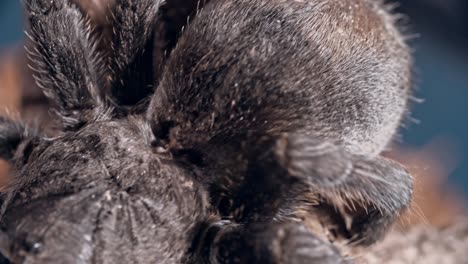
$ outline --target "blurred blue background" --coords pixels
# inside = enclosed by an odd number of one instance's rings
[[[449,141],[455,146],[455,150],[444,148],[437,149],[439,157],[454,156],[459,160],[449,175],[449,182],[468,197],[468,63],[468,0],[401,0],[397,11],[405,13],[409,17],[410,31],[419,34],[411,43],[415,51],[417,71],[417,86],[416,97],[424,99],[424,104],[414,104],[412,110],[412,117],[421,121],[419,124],[411,123],[402,130],[402,143],[417,148],[422,148],[436,138],[442,137]],[[0,53],[7,48],[21,43],[23,37],[21,5],[19,0],[0,0]]]
[[[21,1],[17,0],[1,0],[0,3],[0,48],[13,44],[17,42],[22,39],[23,35],[22,26]]]

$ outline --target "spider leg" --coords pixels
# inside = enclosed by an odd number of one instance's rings
[[[0,264],[10,264],[10,256],[6,255],[7,253],[2,251],[6,251],[6,249],[10,247],[10,241],[8,237],[3,231],[4,230],[0,230]]]
[[[264,221],[276,219],[303,218],[296,215],[298,210],[309,210],[324,221],[337,235],[346,239],[353,245],[369,245],[382,238],[402,211],[406,209],[412,199],[412,177],[402,166],[395,162],[382,157],[370,158],[352,154],[344,148],[334,144],[302,134],[286,134],[275,140],[258,144],[260,152],[253,151],[245,181],[241,186],[226,214],[241,222]]]
[[[340,254],[338,250],[331,244],[323,241],[315,236],[299,223],[273,222],[252,223],[245,226],[234,224],[228,221],[221,221],[211,223],[201,230],[197,244],[195,259],[196,263],[209,263],[213,264],[220,263],[280,263],[303,264],[308,263],[312,264],[316,263],[331,264],[348,263]]]
[[[113,27],[111,39],[111,55],[108,63],[111,71],[112,94],[120,105],[133,105],[138,103],[153,91],[154,80],[153,71],[152,41],[159,8],[163,1],[161,0],[116,0],[111,11],[111,23]]]
[[[92,33],[90,34],[94,37],[96,37],[98,49],[99,52],[103,58],[103,60],[108,61],[110,51],[109,46],[110,48],[111,42],[110,38],[112,35],[112,26],[110,22],[110,13],[113,8],[114,0],[69,0],[73,3],[77,5],[80,9],[86,16],[90,21]]]
[[[275,144],[272,156],[276,159],[287,176],[296,178],[309,193],[315,194],[342,211],[342,213],[351,217],[353,223],[345,223],[351,242],[361,245],[369,245],[381,238],[397,217],[410,203],[412,196],[412,177],[400,164],[382,157],[374,157],[370,158],[352,154],[344,148],[337,145],[303,135],[292,134],[281,137]],[[289,193],[295,195],[293,191]]]
[[[22,123],[5,117],[0,117],[0,158],[5,160],[10,161],[14,159],[18,159],[16,153],[21,144],[38,136],[38,132],[36,130],[29,128]]]
[[[90,38],[90,32],[89,25],[79,10],[68,1],[58,0],[24,0],[30,26],[28,35],[33,43],[32,50],[28,50],[29,56],[34,66],[33,70],[37,85],[42,88],[45,95],[57,105],[59,114],[65,127],[73,127],[94,118],[103,113],[102,109],[105,105],[100,89],[102,80],[103,68],[99,55],[96,51],[96,45]]]
[[[196,17],[198,11],[204,7],[204,5],[210,0],[166,0],[160,9],[160,15],[158,15],[158,20],[156,26],[154,42],[154,73],[157,80],[161,77],[166,61],[174,48],[177,44],[179,38],[182,32],[188,25],[193,18]]]
[[[38,130],[30,128],[22,123],[5,117],[0,117],[0,158],[10,163],[14,169],[18,170],[22,168],[25,163],[27,163],[29,157],[36,144],[40,139],[40,134]],[[26,179],[14,177],[12,178],[8,178],[4,186],[0,186],[0,219],[1,219],[14,194],[14,191],[17,186],[22,184]],[[0,234],[0,245],[3,238]],[[1,244],[0,246],[0,253],[1,251]]]

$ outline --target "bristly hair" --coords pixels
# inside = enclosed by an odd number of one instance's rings
[[[38,84],[55,106],[65,130],[52,139],[8,118],[0,119],[0,156],[11,161],[16,176],[1,196],[0,251],[14,262],[43,263],[128,263],[340,263],[348,261],[330,241],[343,238],[351,246],[368,246],[382,238],[399,215],[407,208],[412,196],[412,177],[401,165],[379,155],[397,130],[407,104],[411,80],[411,53],[395,24],[395,19],[380,3],[367,0],[342,1],[338,0],[234,0],[174,2],[157,0],[116,0],[110,8],[107,20],[112,26],[107,53],[93,35],[89,19],[69,0],[26,0],[32,48],[28,51]],[[306,227],[299,210],[318,220],[333,237],[324,239]],[[172,14],[175,3],[184,3],[188,9]]]
[[[90,37],[90,25],[78,9],[67,1],[58,2],[52,1],[46,3],[32,0],[26,2],[26,8],[30,10],[28,20],[30,29],[28,35],[34,44],[34,50],[28,51],[28,56],[34,63],[34,77],[38,86],[42,88],[46,96],[56,103],[65,127],[70,128],[78,126],[91,116],[106,109],[106,100],[101,90],[103,86],[104,65],[96,48],[96,44]],[[51,19],[55,20],[56,24],[46,23]],[[52,18],[48,16],[52,9],[60,12],[51,12]]]

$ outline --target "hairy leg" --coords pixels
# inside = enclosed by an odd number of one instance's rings
[[[42,88],[45,95],[57,105],[59,114],[65,127],[73,127],[96,117],[95,108],[101,113],[104,106],[104,99],[99,88],[102,86],[103,65],[97,52],[95,43],[90,37],[90,30],[89,25],[78,8],[67,1],[49,0],[26,0],[25,4],[28,15],[30,29],[28,34],[33,44],[32,50],[27,51],[34,65],[35,79],[38,86]]]
[[[309,192],[317,195],[327,203],[333,205],[342,215],[347,232],[350,232],[346,235],[354,244],[369,245],[381,238],[401,212],[409,206],[412,196],[412,177],[400,164],[382,157],[367,157],[355,155],[347,151],[342,147],[303,135],[292,134],[284,136],[277,141],[274,147],[274,156],[281,166],[286,171],[287,175],[295,178],[305,185]]]
[[[154,44],[154,57],[155,76],[158,81],[162,75],[164,66],[172,51],[175,47],[182,32],[195,17],[196,17],[197,13],[209,0],[166,0],[164,4],[161,6],[156,26]]]
[[[29,156],[41,133],[38,130],[30,128],[18,121],[4,117],[0,117],[0,158],[10,163],[15,166],[23,166],[28,160]],[[10,190],[13,186],[17,186],[23,184],[24,179],[18,178],[11,178],[6,186],[0,186],[0,219],[1,219],[6,209],[6,207],[16,193]]]
[[[112,53],[108,62],[111,72],[112,93],[116,101],[121,105],[134,105],[138,103],[153,91],[154,78],[153,73],[153,53],[152,41],[159,8],[163,1],[159,0],[116,0],[112,8],[112,13],[111,22],[113,26],[113,33],[111,39],[111,43]]]
[[[11,160],[18,157],[15,155],[18,148],[24,141],[34,139],[32,138],[37,137],[38,131],[34,129],[29,128],[22,123],[6,117],[0,117],[0,158],[6,160]]]
[[[340,254],[334,246],[327,242],[321,240],[308,231],[304,226],[299,223],[278,223],[272,222],[252,223],[245,226],[232,223],[228,221],[218,221],[207,225],[201,231],[196,242],[198,246],[194,249],[195,259],[196,263],[279,263],[302,264],[308,263],[312,264],[316,263],[331,264],[348,263]]]
[[[383,236],[399,215],[409,205],[412,195],[412,177],[402,166],[395,162],[382,157],[369,158],[352,154],[340,146],[300,134],[288,134],[264,144],[259,144],[260,153],[253,151],[254,155],[250,158],[247,176],[227,212],[239,222],[264,221],[271,219],[281,219],[296,218],[297,210],[310,210],[314,216],[322,218],[328,226],[333,227],[335,235],[349,240],[354,245],[370,245]]]

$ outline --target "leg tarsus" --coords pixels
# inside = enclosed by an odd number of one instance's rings
[[[352,224],[350,230],[346,231],[350,234],[349,244],[355,246],[369,246],[380,240],[387,232],[391,227],[397,218],[397,214],[385,214],[375,209],[371,209],[370,211],[366,213],[359,216],[354,216]]]
[[[87,111],[98,107],[102,107],[97,112],[101,113],[104,106],[104,99],[100,87],[102,86],[104,67],[96,50],[95,43],[90,38],[90,29],[83,15],[75,6],[64,0],[26,0],[25,4],[28,14],[30,31],[28,35],[33,43],[33,49],[28,51],[37,85],[42,88],[45,95],[57,104],[62,121],[66,127],[72,127],[95,117],[93,113],[89,116]]]
[[[22,144],[27,143],[39,137],[39,131],[35,129],[31,128],[20,122],[9,118],[0,116],[0,158],[9,161],[14,161],[18,162],[25,161],[22,159],[25,159],[28,153],[24,153],[30,151],[26,146],[22,146]],[[19,151],[22,153],[17,153]]]
[[[274,154],[283,171],[287,171],[286,176],[295,178],[299,181],[299,185],[303,185],[297,193],[291,192],[287,195],[298,195],[306,189],[306,193],[310,193],[321,198],[327,203],[338,209],[342,215],[347,235],[353,244],[364,245],[369,245],[381,238],[401,212],[407,208],[412,199],[412,176],[398,163],[382,157],[375,157],[369,158],[350,153],[340,146],[304,135],[293,134],[283,136],[275,143]],[[272,170],[270,174],[276,174]],[[348,224],[347,219],[351,220]]]
[[[406,208],[412,198],[412,177],[400,164],[382,157],[375,157],[369,158],[349,153],[345,149],[333,144],[299,135],[289,135],[280,139],[276,145],[275,154],[278,161],[287,173],[287,177],[294,177],[307,186],[309,190],[332,200],[342,199],[346,202],[367,205],[383,212],[391,213]]]
[[[316,264],[321,263],[325,264],[330,263],[347,263],[334,246],[327,242],[321,240],[315,236],[299,223],[277,223],[273,222],[263,223],[255,223],[244,226],[235,224],[229,225],[227,221],[222,224],[215,224],[210,226],[205,230],[201,232],[207,233],[203,236],[209,239],[200,244],[210,249],[207,251],[199,251],[199,253],[206,254],[200,258],[205,260],[202,263],[269,263],[273,264],[280,263],[303,264],[307,263]]]
[[[134,105],[138,103],[153,91],[154,80],[153,75],[153,57],[152,53],[153,45],[152,39],[159,8],[163,1],[159,0],[116,0],[112,10],[112,16],[113,34],[111,38],[111,43],[112,49],[109,64],[111,72],[112,86],[112,94],[120,105]]]

